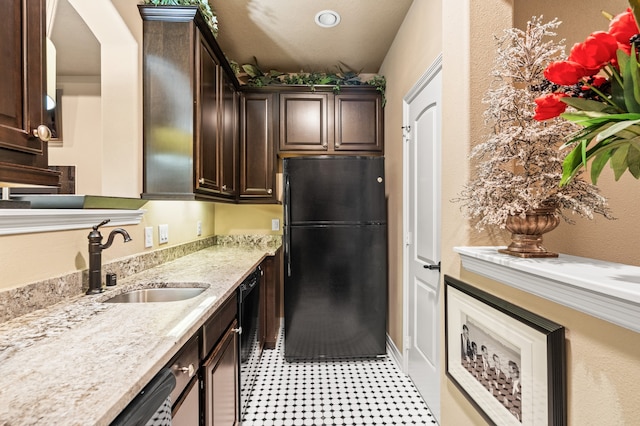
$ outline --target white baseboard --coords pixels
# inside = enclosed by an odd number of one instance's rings
[[[404,371],[403,366],[403,356],[387,333],[386,338],[387,353],[399,367],[401,371]]]

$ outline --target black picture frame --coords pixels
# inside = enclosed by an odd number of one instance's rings
[[[446,375],[490,424],[500,426],[507,425],[524,426],[540,425],[563,426],[567,424],[566,407],[566,355],[564,327],[558,324],[445,274],[445,355]]]

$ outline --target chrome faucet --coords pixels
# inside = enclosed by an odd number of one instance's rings
[[[125,243],[131,241],[131,238],[126,230],[119,228],[113,229],[109,235],[106,243],[102,245],[102,236],[98,228],[110,222],[110,219],[106,219],[97,225],[93,226],[93,229],[88,236],[89,244],[89,288],[86,293],[87,295],[103,293],[101,278],[101,258],[102,250],[108,249],[112,244],[116,234],[122,234]]]

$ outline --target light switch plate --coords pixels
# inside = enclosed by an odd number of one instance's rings
[[[202,223],[201,221],[197,221],[196,233],[198,237],[202,235]]]
[[[280,220],[276,218],[277,219],[272,219],[272,231],[279,231],[280,229]]]
[[[163,224],[158,226],[159,232],[159,244],[163,244],[168,243],[169,236],[168,234],[169,230],[168,228],[168,224]]]
[[[153,246],[153,227],[146,227],[144,228],[145,234],[145,248],[149,248]]]

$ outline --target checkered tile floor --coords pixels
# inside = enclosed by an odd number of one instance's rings
[[[257,379],[251,392],[243,418],[243,426],[288,426],[387,425],[428,425],[437,424],[430,411],[412,383],[389,357],[377,359],[357,360],[287,362],[283,356],[283,337],[282,332],[276,349],[263,351]]]

